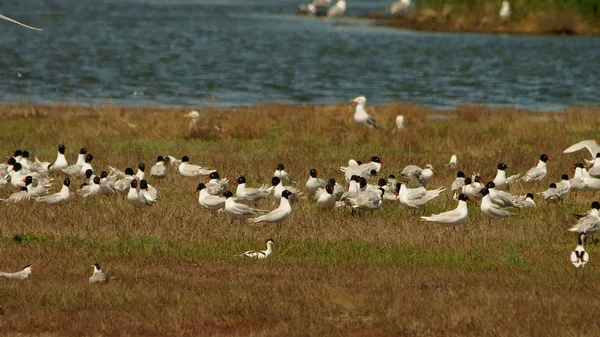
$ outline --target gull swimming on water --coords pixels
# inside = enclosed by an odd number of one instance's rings
[[[5,16],[0,14],[0,19],[4,19],[5,20],[16,24],[33,30],[42,31],[42,29],[41,29],[26,25],[20,22]]]

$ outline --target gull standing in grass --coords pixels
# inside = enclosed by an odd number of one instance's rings
[[[536,208],[536,205],[534,199],[534,194],[532,193],[527,193],[526,195],[521,197],[522,200],[520,202],[521,207],[524,208]]]
[[[597,156],[598,153],[600,153],[600,145],[594,140],[586,140],[573,145],[562,152],[565,153],[572,153],[580,150],[584,148],[586,148],[590,153],[593,159],[589,160],[585,160],[588,164],[592,164]]]
[[[38,31],[42,31],[42,29],[26,25],[20,22],[5,16],[0,14],[0,19],[2,19],[13,23],[24,27],[29,29]]]
[[[226,191],[223,195],[226,199],[224,209],[224,213],[233,219],[245,219],[267,212],[259,209],[250,208],[247,204],[238,203],[234,200],[233,195],[230,191]]]
[[[316,194],[315,195],[317,206],[321,208],[332,208],[336,207],[336,203],[337,203],[335,195],[333,194],[334,190],[334,186],[330,184],[328,184],[323,190]],[[343,203],[341,203],[342,205],[343,207]]]
[[[277,177],[281,179],[281,180],[284,184],[288,185],[292,183],[292,179],[289,173],[285,171],[285,167],[283,163],[278,163],[280,164],[277,164],[275,172],[273,173],[273,177]]]
[[[457,156],[454,154],[453,154],[450,159],[448,165],[449,167],[453,169],[456,168],[457,164]]]
[[[346,8],[346,1],[344,0],[338,0],[336,4],[328,9],[327,13],[327,17],[340,17],[344,15]]]
[[[36,268],[32,265],[27,265],[20,271],[12,273],[4,272],[0,272],[0,277],[5,277],[3,278],[22,280],[26,279],[32,274],[32,270]]]
[[[87,154],[85,158],[85,163],[81,166],[80,171],[79,173],[80,177],[85,177],[86,171],[90,169],[93,171],[93,168],[91,163],[93,159],[94,158],[92,154]]]
[[[289,198],[295,195],[287,189],[282,192],[281,197],[278,208],[273,210],[268,213],[255,218],[250,219],[248,220],[255,223],[262,222],[277,223],[282,221],[286,219],[290,216],[292,211]]]
[[[98,175],[93,178],[93,183],[81,187],[77,194],[81,197],[85,198],[100,195],[101,189],[101,179]]]
[[[58,152],[57,157],[55,161],[49,168],[50,171],[62,170],[68,167],[68,163],[66,158],[65,155],[65,151],[68,147],[63,144],[60,144],[58,148]]]
[[[496,190],[494,182],[488,182],[485,187],[489,196],[490,201],[500,207],[514,207],[519,208],[520,206],[516,197],[506,191]]]
[[[579,191],[584,190],[587,186],[583,179],[583,169],[584,167],[582,163],[578,163],[570,165],[575,168],[575,170],[573,178],[569,180],[570,189]]]
[[[538,163],[536,167],[530,169],[521,179],[526,182],[539,182],[543,180],[547,174],[547,167],[546,162],[552,159],[545,154],[541,154],[539,158]]]
[[[354,119],[355,123],[358,124],[365,125],[371,128],[376,128],[378,127],[375,120],[365,109],[365,107],[367,100],[365,96],[359,96],[349,101],[356,104]],[[342,0],[337,2],[339,4]],[[345,1],[344,4],[345,7]]]
[[[600,227],[600,202],[594,201],[591,205],[591,209],[587,213],[581,217],[575,225],[568,229],[568,231],[573,232],[580,233],[584,233],[588,235],[591,235],[597,232]]]
[[[567,174],[562,174],[561,177],[561,181],[557,183],[556,184],[558,192],[558,193],[561,197],[561,201],[563,199],[565,195],[569,193],[571,189],[571,185]]]
[[[519,177],[521,175],[519,174],[508,177],[506,175],[506,171],[509,167],[504,163],[500,162],[497,166],[497,173],[493,181],[496,189],[500,190],[509,191],[511,184],[512,186]]]
[[[186,118],[190,118],[190,121],[188,127],[188,131],[193,131],[196,127],[200,119],[200,115],[198,111],[192,110],[194,111],[191,111],[187,114],[183,116]]]
[[[60,191],[54,194],[40,197],[36,198],[36,201],[49,204],[56,204],[65,203],[70,200],[70,189],[69,191],[70,184],[70,180],[68,177],[63,180],[63,185]]]
[[[241,255],[246,257],[260,259],[264,259],[271,255],[272,251],[272,245],[276,242],[272,239],[268,239],[266,243],[267,249],[264,251],[247,251],[242,254]]]
[[[594,177],[600,177],[600,153],[597,153],[593,163],[593,165],[588,171],[589,174]]]
[[[425,187],[411,188],[412,189],[407,188],[406,184],[398,183],[397,182],[396,187],[398,199],[402,206],[415,209],[420,207],[431,200],[439,196],[441,192],[442,192],[446,189],[442,187],[435,190],[426,190]]]
[[[145,164],[143,163],[139,163],[138,167],[138,171],[136,173],[136,179],[141,181],[145,179]]]
[[[150,174],[151,177],[161,178],[165,178],[168,176],[168,172],[164,162],[165,162],[164,157],[162,156],[158,156],[155,165],[151,167]]]
[[[510,19],[511,13],[510,5],[509,1],[505,1],[502,1],[501,7],[499,11],[499,17],[501,21],[507,21]]]
[[[81,148],[79,152],[77,162],[74,164],[65,168],[61,169],[62,172],[69,176],[78,174],[81,170],[82,167],[85,162],[85,160],[87,152],[87,148]]]
[[[233,184],[238,184],[236,191],[236,200],[242,202],[255,204],[259,200],[268,197],[274,188],[274,186],[270,187],[264,184],[258,188],[252,188],[246,187],[246,179],[244,176],[240,176]]]
[[[464,172],[460,171],[458,171],[455,180],[452,182],[451,189],[452,192],[456,192],[457,190],[461,190],[462,192],[462,189],[465,184],[465,176]]]
[[[551,183],[548,189],[543,192],[538,193],[543,197],[545,201],[549,203],[552,202],[557,202],[562,200],[562,196],[559,192],[555,183]]]
[[[138,183],[135,179],[130,182],[130,186],[129,190],[127,194],[127,199],[129,203],[136,207],[152,206],[152,201],[149,200],[144,197],[146,196],[142,194],[140,189],[139,193],[138,190]]]
[[[325,185],[325,180],[318,178],[318,172],[316,169],[312,168],[309,172],[309,177],[305,185],[305,187],[306,191],[309,196],[315,194],[316,192],[319,188],[323,188]]]
[[[462,188],[461,192],[466,195],[467,195],[467,197],[474,200],[478,200],[482,198],[482,196],[478,193],[483,187],[483,185],[479,182],[474,182],[471,177],[466,177],[464,186]]]
[[[225,192],[228,186],[228,179],[226,178],[221,179],[219,173],[216,170],[206,177],[209,181],[206,184],[206,189],[209,194],[214,195],[220,195]]]
[[[506,217],[516,215],[507,211],[503,209],[498,205],[492,202],[490,198],[489,192],[488,188],[483,188],[479,193],[483,196],[480,208],[483,215],[493,220],[500,220]]]
[[[426,221],[444,223],[453,225],[465,223],[468,217],[468,212],[467,201],[470,199],[464,194],[458,194],[458,205],[455,209],[445,212],[428,216],[422,216],[421,219]]]
[[[181,162],[179,166],[179,172],[182,176],[189,177],[205,176],[217,170],[211,170],[197,165],[189,164],[189,156],[183,156]]]
[[[226,198],[222,196],[213,195],[209,193],[206,189],[206,185],[203,183],[199,183],[195,191],[199,193],[198,201],[201,206],[205,208],[214,210],[223,208],[225,204]]]
[[[272,177],[272,184],[274,187],[273,191],[274,195],[275,204],[279,203],[282,197],[282,193],[286,190],[291,191],[291,195],[288,200],[293,203],[300,201],[299,197],[301,194],[296,187],[288,186],[284,186],[284,185],[280,178],[276,177]]]
[[[585,250],[584,246],[586,242],[587,238],[586,234],[580,233],[578,237],[578,244],[572,253],[571,252],[570,258],[571,262],[575,268],[575,280],[577,277],[577,270],[582,268],[582,278],[585,279],[585,267],[589,261],[589,254]]]
[[[110,277],[107,273],[103,271],[98,263],[92,265],[93,269],[93,274],[89,278],[89,283],[104,283],[109,281]]]

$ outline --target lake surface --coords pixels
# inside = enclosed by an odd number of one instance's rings
[[[577,37],[535,37],[465,34],[424,33],[377,27],[367,20],[348,19],[330,20],[295,16],[297,1],[283,0],[163,0],[72,0],[50,1],[19,0],[0,2],[0,13],[37,27],[44,28],[43,32],[30,31],[4,21],[0,22],[0,101],[15,103],[22,101],[49,104],[65,103],[86,105],[110,103],[120,105],[150,105],[229,106],[271,101],[298,104],[327,104],[345,102],[358,95],[366,95],[370,104],[411,101],[437,108],[452,108],[459,102],[559,110],[571,105],[598,105],[600,101],[600,39]],[[348,3],[348,15],[384,10],[392,0],[354,0]]]

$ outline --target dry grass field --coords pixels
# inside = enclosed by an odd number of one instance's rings
[[[588,244],[591,260],[584,282],[575,282],[569,254],[576,245],[576,237],[565,230],[577,220],[571,214],[585,211],[596,197],[591,190],[569,195],[563,203],[549,205],[537,198],[538,209],[516,211],[520,215],[493,223],[482,217],[477,204],[471,203],[468,223],[454,228],[420,221],[418,217],[456,207],[448,191],[418,211],[403,209],[397,203],[386,203],[380,211],[352,216],[344,210],[322,211],[308,198],[293,206],[293,216],[281,224],[253,224],[201,209],[193,190],[204,179],[183,178],[174,169],[165,181],[149,180],[159,190],[159,201],[152,207],[136,209],[119,197],[83,199],[74,196],[67,205],[51,206],[32,202],[0,206],[0,271],[15,271],[30,263],[39,268],[25,281],[0,279],[0,335],[25,335],[268,336],[301,335],[334,336],[590,336],[600,328],[595,309],[599,307],[598,245]],[[244,174],[250,187],[269,182],[276,164],[282,162],[302,190],[311,168],[318,168],[321,177],[344,181],[339,169],[351,158],[365,161],[375,154],[384,161],[383,174],[397,174],[408,164],[433,164],[435,175],[431,185],[449,187],[458,168],[469,174],[478,170],[486,181],[494,178],[498,160],[511,166],[510,173],[524,172],[535,165],[541,152],[550,155],[548,178],[538,185],[519,183],[512,193],[541,192],[564,173],[573,174],[569,164],[588,158],[590,153],[562,154],[563,150],[577,141],[599,138],[599,109],[578,108],[560,114],[460,106],[454,111],[437,111],[410,104],[368,107],[382,128],[376,131],[353,125],[351,106],[293,106],[269,104],[225,110],[201,109],[202,126],[220,125],[222,132],[187,132],[186,110],[157,108],[1,106],[0,151],[9,156],[16,148],[26,149],[43,160],[54,161],[59,142],[68,145],[67,158],[72,164],[80,147],[87,147],[98,172],[109,165],[124,169],[145,162],[150,168],[158,155],[189,156],[191,162],[214,168],[231,181]],[[235,254],[263,247],[268,237],[277,241],[272,256],[262,261],[244,259]],[[116,278],[106,285],[89,285],[88,279],[97,261]],[[393,122],[397,114],[406,116],[406,130],[395,133]],[[446,166],[451,155],[458,154],[459,167],[452,170]],[[2,199],[13,193],[10,185],[0,192]],[[53,192],[59,189],[62,177],[56,173]],[[272,209],[271,200],[258,204],[262,209]],[[82,181],[75,178],[72,192]]]

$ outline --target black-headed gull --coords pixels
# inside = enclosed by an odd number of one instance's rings
[[[585,215],[581,217],[575,225],[567,230],[571,232],[584,233],[590,235],[596,233],[600,227],[600,202],[594,201],[591,205],[590,209]]]
[[[56,204],[65,203],[70,200],[70,189],[69,191],[70,184],[70,180],[68,177],[63,180],[63,185],[60,191],[54,194],[46,196],[39,197],[35,199],[36,201],[49,204]]]
[[[209,194],[204,183],[199,183],[194,192],[198,192],[199,194],[198,200],[200,205],[205,208],[212,209],[222,209],[225,204],[226,198],[222,196],[218,196]]]
[[[445,212],[437,214],[433,214],[429,216],[422,216],[421,219],[427,221],[432,222],[436,222],[454,225],[464,223],[467,221],[468,215],[468,211],[467,202],[469,199],[467,195],[460,193],[457,198],[459,203],[455,209]]]
[[[509,193],[505,191],[497,190],[495,186],[494,182],[488,182],[485,186],[489,195],[491,202],[501,207],[515,207],[519,208],[520,206],[519,201],[518,203],[518,198]]]
[[[325,186],[325,180],[318,178],[318,172],[316,169],[312,168],[309,172],[309,177],[305,185],[305,187],[306,191],[309,196],[314,194],[320,188],[326,187]]]
[[[267,212],[259,209],[250,208],[248,205],[236,202],[233,197],[233,194],[229,191],[225,191],[222,196],[226,198],[224,209],[224,213],[233,219],[247,219],[254,216],[259,215]]]
[[[101,189],[101,179],[99,176],[95,176],[93,179],[92,183],[81,187],[77,194],[81,197],[85,198],[100,195]]]
[[[49,168],[50,171],[55,171],[64,169],[68,167],[68,163],[66,158],[65,155],[65,151],[68,147],[63,144],[59,144],[58,150],[57,157],[55,161]]]
[[[442,192],[446,189],[442,187],[434,190],[426,190],[425,187],[411,188],[412,189],[407,188],[406,184],[398,183],[397,182],[396,187],[398,199],[401,205],[405,207],[416,209],[422,206],[429,201],[439,196],[441,192]]]
[[[492,202],[490,198],[489,192],[488,188],[483,188],[479,193],[483,196],[480,208],[483,215],[493,220],[500,220],[506,217],[517,215],[507,211],[503,209],[498,205]]]
[[[301,194],[297,188],[290,186],[285,186],[280,178],[276,177],[272,177],[272,184],[274,187],[273,192],[275,203],[276,205],[281,201],[283,190],[287,190],[291,192],[291,196],[287,199],[292,203],[300,201],[299,197]]]
[[[281,180],[284,184],[288,185],[292,183],[292,179],[289,173],[285,171],[285,167],[283,163],[280,163],[276,165],[276,169],[274,173],[273,172],[273,177],[277,177],[281,179]]]
[[[520,175],[521,174],[513,175],[507,178],[506,171],[509,167],[504,163],[500,162],[497,166],[497,173],[493,181],[496,187],[495,188],[499,190],[503,190],[508,191],[511,185],[513,185]]]
[[[81,166],[80,171],[79,173],[80,177],[85,177],[86,171],[90,168],[93,172],[93,168],[91,163],[94,158],[94,156],[93,155],[88,153],[85,158],[85,161],[83,165]]]
[[[165,165],[165,161],[163,156],[158,156],[155,165],[151,167],[150,174],[151,177],[164,178],[168,177],[168,172],[166,167]]]
[[[233,183],[238,185],[236,191],[236,201],[248,203],[255,203],[259,200],[268,197],[274,188],[274,186],[269,187],[268,185],[264,184],[258,188],[250,188],[246,186],[246,180],[245,176],[241,176]]]
[[[188,177],[206,176],[215,171],[210,169],[205,168],[198,165],[194,165],[189,163],[189,156],[183,156],[181,162],[178,169],[180,174],[183,176]]]
[[[547,161],[552,160],[546,154],[542,154],[539,158],[538,163],[536,167],[530,169],[521,179],[526,182],[540,182],[546,177],[547,173]]]
[[[216,171],[213,172],[205,178],[209,181],[206,184],[206,189],[209,194],[214,195],[220,195],[225,192],[228,186],[228,178],[221,178],[219,173]]]
[[[464,172],[460,171],[458,171],[455,179],[452,183],[451,187],[451,191],[456,192],[454,191],[461,190],[465,184],[465,176]]]
[[[266,214],[254,218],[248,220],[256,223],[260,222],[264,222],[275,223],[283,221],[291,215],[292,210],[289,199],[295,195],[292,192],[286,189],[281,194],[281,198],[278,207]]]
[[[145,179],[145,167],[146,169],[145,163],[139,163],[138,165],[138,169],[136,173],[136,179],[140,181]]]
[[[562,196],[559,192],[555,183],[551,183],[548,188],[548,189],[543,192],[538,193],[543,197],[546,202],[557,202],[562,200]]]

